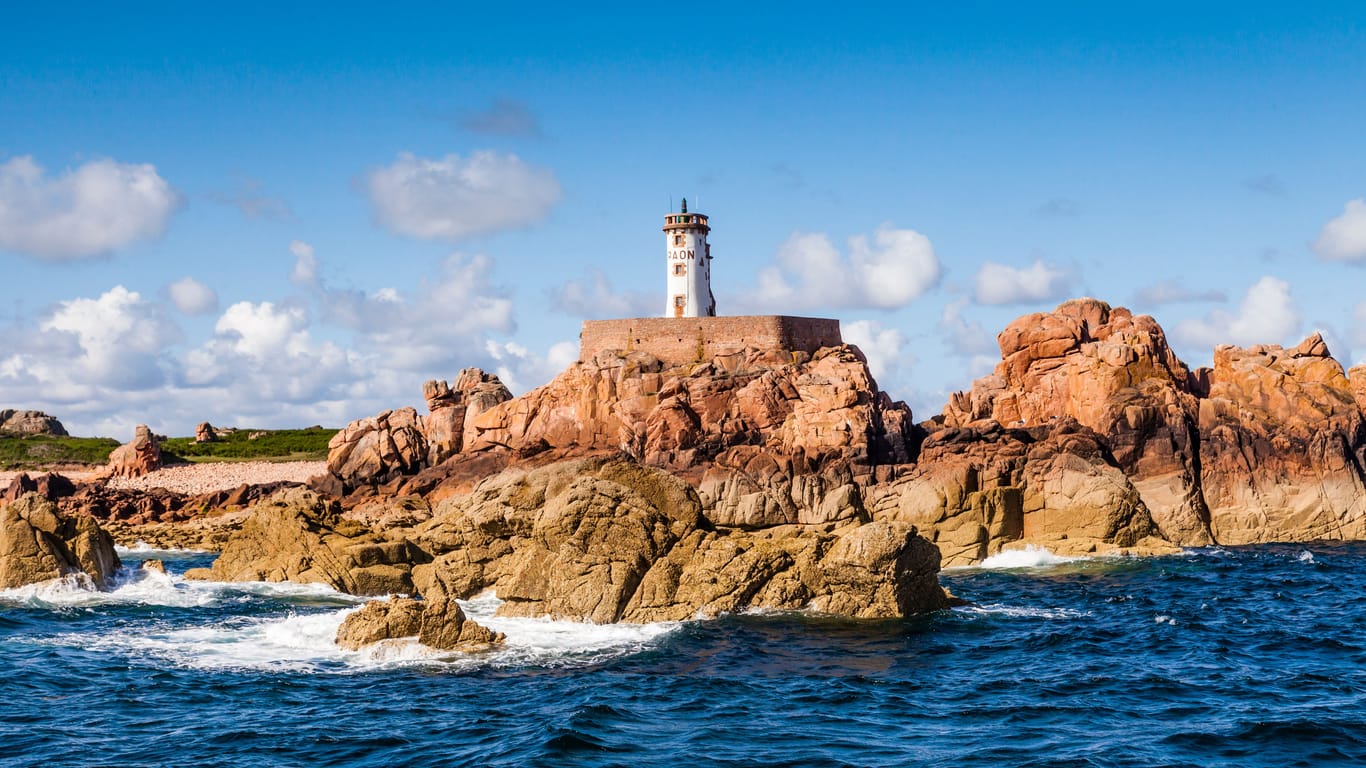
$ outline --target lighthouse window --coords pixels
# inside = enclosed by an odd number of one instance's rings
[[[686,297],[683,295],[675,295],[674,298],[674,304],[675,308],[684,308],[686,305]]]
[[[677,276],[682,276],[686,274],[686,264],[682,263],[678,263],[674,265],[673,274]]]
[[[683,245],[683,235],[674,235],[674,245],[679,246]]]

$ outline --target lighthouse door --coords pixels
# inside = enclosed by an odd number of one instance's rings
[[[676,295],[674,298],[673,309],[674,307],[674,317],[679,318],[683,317],[686,306],[686,297],[683,295]]]

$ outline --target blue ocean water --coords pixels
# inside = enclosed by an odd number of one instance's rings
[[[1035,552],[979,568],[946,571],[942,582],[974,605],[906,621],[847,621],[796,614],[744,615],[675,624],[601,627],[561,622],[484,618],[510,637],[506,649],[480,656],[431,657],[409,644],[370,654],[339,651],[330,638],[357,600],[315,586],[187,583],[174,574],[211,561],[210,554],[124,553],[129,565],[148,555],[166,557],[171,576],[130,570],[117,592],[97,595],[70,585],[0,592],[0,766],[878,766],[1313,766],[1362,764],[1366,755],[1366,544],[1198,549],[1170,558],[1063,560]],[[468,604],[471,614],[488,618],[497,601],[487,597]]]

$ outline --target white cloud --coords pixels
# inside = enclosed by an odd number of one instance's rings
[[[794,233],[779,249],[773,262],[759,271],[755,290],[733,299],[736,304],[747,309],[788,312],[814,309],[869,308],[891,309],[906,306],[939,282],[941,266],[930,240],[916,231],[883,225],[874,233],[871,244],[868,237],[861,235],[849,238],[847,259],[823,233]]]
[[[314,248],[304,241],[294,240],[289,245],[290,252],[296,257],[290,276],[290,282],[303,287],[313,286],[319,283],[318,264]]]
[[[991,262],[984,263],[974,278],[974,298],[977,303],[987,305],[1021,304],[1056,301],[1065,297],[1072,290],[1073,276],[1067,269],[1036,260],[1031,266],[1019,269],[1002,264]]]
[[[566,282],[552,297],[554,308],[575,317],[590,319],[654,316],[663,310],[663,295],[635,292],[619,293],[614,290],[609,279],[601,270],[592,269],[586,282],[574,280]]]
[[[363,352],[383,354],[387,366],[395,370],[436,372],[475,364],[469,361],[484,354],[484,341],[489,333],[504,334],[514,332],[513,305],[502,289],[491,284],[492,261],[484,255],[450,254],[436,278],[424,281],[413,291],[405,293],[391,287],[371,293],[322,286],[319,296],[326,321],[354,332],[355,345]]]
[[[947,331],[951,349],[956,355],[970,358],[975,356],[994,353],[999,349],[995,340],[978,321],[965,319],[962,312],[969,304],[968,297],[961,297],[946,305],[942,313],[938,326],[942,330]]]
[[[187,276],[166,286],[166,293],[176,307],[183,313],[189,315],[197,315],[210,313],[217,310],[219,300],[216,291],[191,277]]]
[[[1366,300],[1355,305],[1348,333],[1348,340],[1352,347],[1356,364],[1366,364]]]
[[[50,178],[30,156],[18,156],[0,165],[0,249],[12,250],[46,260],[63,261],[105,254],[135,241],[159,237],[180,202],[180,195],[148,164],[125,164],[106,159],[92,161]]]
[[[841,334],[845,342],[859,347],[867,359],[870,371],[882,389],[888,390],[892,387],[901,385],[903,377],[908,375],[915,358],[905,351],[907,339],[904,333],[894,328],[884,328],[878,321],[861,320],[841,324]]]
[[[1312,245],[1313,249],[1324,259],[1336,261],[1366,262],[1366,200],[1360,198],[1349,201],[1345,206],[1343,213],[1327,222]]]
[[[368,178],[368,190],[376,221],[395,233],[416,238],[453,241],[476,235],[524,227],[544,218],[561,197],[561,189],[552,171],[530,167],[515,155],[486,150],[476,152],[465,158],[452,154],[439,159],[429,159],[402,152],[393,164],[373,171]]]
[[[1178,280],[1168,279],[1144,287],[1137,292],[1132,300],[1137,305],[1152,306],[1181,303],[1216,302],[1227,302],[1227,296],[1224,292],[1213,289],[1200,291],[1190,288]]]
[[[89,409],[98,403],[125,405],[142,391],[158,389],[168,384],[178,372],[174,358],[165,349],[180,338],[180,330],[167,320],[161,307],[120,285],[95,298],[79,298],[61,302],[43,313],[36,327],[20,323],[0,329],[0,402],[22,404],[64,416],[68,408]]]
[[[1301,318],[1291,295],[1289,282],[1270,276],[1265,276],[1248,289],[1235,315],[1219,310],[1211,312],[1202,319],[1188,319],[1177,325],[1175,336],[1186,344],[1208,348],[1227,343],[1245,347],[1256,344],[1283,344],[1298,341],[1294,337],[1301,325]]]

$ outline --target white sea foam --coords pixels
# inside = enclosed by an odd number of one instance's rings
[[[1176,625],[1177,621],[1172,617],[1168,615],[1158,615],[1154,617],[1155,623],[1160,624]]]
[[[284,600],[358,602],[364,599],[343,594],[325,585],[309,584],[254,582],[223,583],[186,580],[179,576],[146,569],[125,567],[116,574],[108,591],[97,590],[87,575],[73,575],[37,584],[0,591],[0,603],[36,608],[54,608],[91,607],[115,604],[136,604],[171,607],[192,607],[209,606],[225,601],[241,600],[254,596]]]
[[[1059,556],[1040,546],[1030,544],[1020,549],[1004,550],[985,559],[980,563],[971,567],[983,569],[1007,569],[1036,568],[1080,561],[1088,558]]]
[[[489,594],[461,603],[469,617],[506,636],[506,643],[485,652],[470,653],[441,651],[423,646],[414,638],[390,640],[356,651],[347,651],[334,644],[338,627],[356,607],[267,618],[232,617],[218,623],[182,629],[134,629],[98,635],[79,633],[60,636],[54,642],[110,652],[148,657],[178,666],[205,669],[245,669],[282,672],[342,672],[416,664],[463,668],[479,666],[562,666],[591,664],[644,650],[658,638],[679,627],[679,623],[597,625],[579,622],[493,616],[501,601]],[[186,583],[220,596],[231,591],[270,595],[269,590],[292,587],[286,595],[298,597],[302,587],[307,595],[359,600],[313,585]]]
[[[1297,557],[1297,561],[1308,564],[1312,564],[1316,563],[1313,553],[1307,550],[1302,550]]]
[[[131,546],[115,545],[115,551],[121,557],[157,557],[161,558],[172,557],[182,557],[208,554],[210,550],[195,549],[159,548],[151,545],[140,539]]]
[[[1011,606],[999,604],[983,604],[958,607],[952,610],[960,613],[984,615],[1001,615],[1014,618],[1051,619],[1075,619],[1090,616],[1090,612],[1064,608],[1050,608]]]

